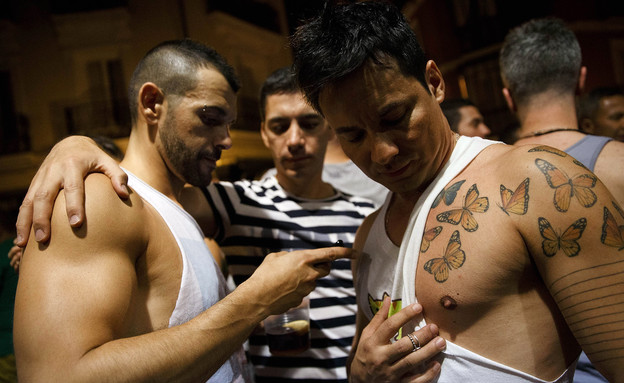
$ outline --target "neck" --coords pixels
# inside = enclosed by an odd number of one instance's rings
[[[519,105],[517,115],[521,125],[518,135],[521,139],[526,138],[539,136],[557,131],[567,131],[578,130],[578,125],[574,100],[574,96],[558,96],[554,95],[550,92],[536,97],[531,102],[526,105]]]
[[[321,173],[314,177],[310,177],[302,175],[292,176],[285,174],[286,171],[282,172],[278,169],[276,176],[278,182],[283,189],[290,194],[296,197],[308,199],[321,199],[330,197],[335,194],[334,188],[329,184],[322,181]]]
[[[185,183],[169,171],[154,143],[141,135],[137,128],[133,128],[132,132],[129,139],[127,150],[121,165],[142,180],[175,202],[177,202],[178,197]]]

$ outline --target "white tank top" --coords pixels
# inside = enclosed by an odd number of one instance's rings
[[[386,295],[390,296],[393,304],[390,310],[390,315],[417,301],[415,291],[415,278],[421,239],[428,212],[435,198],[443,188],[477,156],[486,147],[497,142],[476,138],[460,137],[450,159],[438,176],[423,194],[426,198],[419,200],[414,208],[400,248],[393,244],[386,234],[384,219],[391,197],[388,197],[374,221],[364,246],[363,252],[358,263],[356,293],[359,307],[367,316],[370,321]],[[447,347],[438,359],[442,363],[441,373],[435,382],[442,383],[470,382],[489,383],[548,383],[543,380],[497,362],[491,360],[446,340]],[[572,383],[576,362],[561,374],[563,375],[550,383]],[[426,325],[424,318],[418,323],[414,323],[404,326],[405,331],[412,331]]]
[[[160,215],[166,223],[174,237],[180,250],[183,266],[180,287],[175,307],[169,320],[169,328],[185,323],[216,303],[227,294],[226,283],[221,272],[204,241],[203,233],[196,222],[189,214],[167,197],[144,182],[124,168],[128,176],[128,184],[143,200],[151,205]],[[244,382],[242,371],[242,364],[244,360],[244,355],[241,347],[207,382]]]

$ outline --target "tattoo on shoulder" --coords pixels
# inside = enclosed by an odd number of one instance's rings
[[[569,257],[573,257],[578,255],[581,249],[580,245],[577,241],[580,239],[587,224],[586,218],[581,218],[573,223],[561,234],[561,230],[555,230],[547,219],[539,216],[538,223],[540,233],[543,238],[542,245],[542,250],[547,257],[553,257],[561,250]]]
[[[624,225],[618,225],[613,215],[605,205],[604,210],[604,218],[602,227],[601,240],[602,243],[608,246],[617,248],[619,252],[624,249]],[[620,209],[617,204],[613,203],[614,206],[619,213],[624,217],[623,213]]]
[[[442,226],[437,226],[425,231],[425,232],[422,239],[420,250],[423,253],[427,251],[429,249],[431,241],[432,241],[440,234],[442,230]]]
[[[465,252],[461,248],[461,244],[459,231],[455,230],[452,234],[449,241],[444,254],[442,257],[431,259],[424,264],[424,270],[432,274],[437,282],[442,283],[448,279],[450,270],[457,269],[461,267],[464,263],[466,258]]]
[[[529,197],[529,178],[527,178],[521,182],[514,192],[501,184],[500,186],[501,204],[497,204],[505,214],[509,215],[509,213],[520,215],[525,215],[528,209]]]
[[[454,209],[439,214],[435,217],[439,222],[448,223],[455,225],[460,224],[467,232],[475,232],[478,228],[478,224],[472,213],[485,213],[489,207],[489,201],[487,197],[479,197],[479,192],[476,184],[473,184],[469,189],[466,195],[462,208]]]
[[[454,202],[457,193],[465,181],[466,180],[462,180],[457,182],[447,188],[443,188],[440,192],[436,197],[432,205],[432,209],[433,208],[437,207],[442,200],[443,200],[446,205],[449,206]]]
[[[576,196],[576,200],[583,206],[587,208],[593,206],[597,201],[597,195],[591,190],[595,185],[598,179],[592,174],[580,174],[571,178],[562,170],[556,167],[547,161],[539,158],[534,161],[538,168],[544,175],[549,186],[555,190],[553,199],[556,209],[561,212],[565,212],[569,209],[571,198]]]
[[[568,154],[563,151],[560,150],[546,145],[539,145],[527,151],[530,152],[546,152],[557,155],[557,156],[564,157],[568,156]]]

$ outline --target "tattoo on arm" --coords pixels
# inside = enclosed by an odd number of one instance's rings
[[[591,207],[597,202],[597,196],[591,189],[595,186],[597,179],[593,174],[583,174],[577,175],[571,178],[562,170],[558,168],[546,161],[538,158],[534,161],[538,168],[544,175],[549,186],[555,190],[554,199],[554,204],[557,210],[561,212],[566,212],[569,207],[571,199],[574,195],[581,205],[585,207]]]
[[[452,234],[443,257],[431,259],[424,264],[424,270],[432,274],[437,282],[442,283],[448,279],[450,270],[457,269],[461,267],[464,263],[466,258],[465,252],[461,248],[461,244],[459,231],[455,230]]]
[[[542,242],[542,250],[547,257],[553,257],[561,250],[569,257],[573,257],[578,255],[581,249],[580,245],[577,241],[581,236],[586,227],[587,223],[586,218],[580,218],[571,225],[561,235],[559,231],[555,231],[547,219],[539,216],[538,221],[539,230],[541,235],[544,239]]]
[[[550,289],[552,295],[566,319],[570,328],[574,331],[577,340],[585,351],[592,354],[594,363],[617,358],[623,358],[624,344],[624,339],[619,335],[624,327],[624,304],[622,288],[621,275],[624,271],[624,260],[602,264],[575,271],[563,276],[552,283]]]
[[[439,222],[448,223],[455,225],[460,224],[467,232],[475,232],[478,228],[478,224],[472,213],[485,213],[489,207],[489,202],[488,197],[479,197],[479,192],[476,184],[473,184],[467,192],[462,208],[454,209],[438,214],[436,217]]]
[[[618,225],[614,217],[611,213],[607,207],[604,207],[604,218],[602,227],[601,242],[608,246],[617,248],[619,252],[624,249],[624,225]],[[618,206],[614,203],[614,207],[619,210]],[[621,210],[619,214],[622,214]]]
[[[501,184],[500,186],[501,204],[497,204],[505,214],[509,215],[511,213],[519,215],[525,215],[528,209],[529,197],[529,178],[527,178],[521,182],[514,192]]]

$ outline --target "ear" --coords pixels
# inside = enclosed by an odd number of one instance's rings
[[[587,68],[586,66],[582,66],[580,70],[579,77],[577,85],[576,94],[579,95],[583,93],[585,86],[586,77],[587,73]]]
[[[586,118],[584,118],[579,122],[579,126],[582,131],[589,134],[595,134],[595,127],[593,123],[590,119]]]
[[[505,100],[508,107],[511,112],[515,113],[517,110],[509,89],[507,88],[503,88],[502,91]]]
[[[437,66],[433,60],[429,60],[426,65],[425,78],[428,87],[430,92],[436,99],[439,104],[444,100],[445,94],[445,85],[443,77],[440,71]]]
[[[269,140],[265,131],[266,127],[264,120],[261,124],[261,129],[260,131],[262,140],[266,148],[270,149],[269,142]]]
[[[150,125],[156,124],[158,120],[161,116],[164,99],[164,94],[158,86],[151,82],[147,82],[140,87],[138,98],[139,96],[139,102],[138,109],[139,116],[143,116],[143,119]]]

